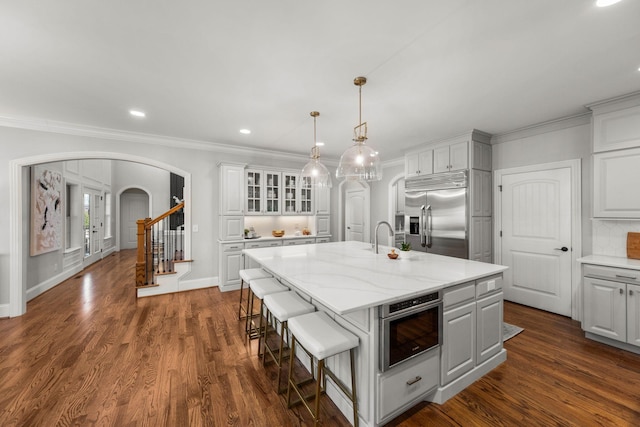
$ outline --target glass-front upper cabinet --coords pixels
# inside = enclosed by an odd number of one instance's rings
[[[246,176],[246,198],[245,215],[269,215],[281,213],[281,173],[251,169],[247,169]]]
[[[310,185],[310,178],[302,177],[298,174],[283,172],[284,190],[283,201],[284,205],[283,212],[284,215],[305,215],[312,214],[312,194],[313,190]]]

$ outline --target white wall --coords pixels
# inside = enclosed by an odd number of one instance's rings
[[[373,240],[374,238],[375,227],[378,221],[389,221],[389,185],[391,180],[397,175],[404,172],[404,158],[394,161],[387,161],[390,166],[383,167],[383,175],[382,180],[370,183],[371,187],[371,222],[370,227],[371,231],[370,235]],[[385,228],[383,231],[379,231],[379,239],[386,244],[388,232]],[[394,225],[392,221],[392,226]]]
[[[182,146],[158,137],[158,143],[140,141],[136,139],[128,140],[120,134],[107,134],[103,137],[93,137],[6,127],[0,127],[0,145],[7,148],[0,151],[0,190],[9,195],[9,161],[54,153],[118,153],[141,158],[148,158],[155,163],[162,163],[191,174],[191,225],[198,225],[198,232],[193,234],[192,245],[192,270],[189,280],[212,279],[218,276],[217,250],[218,226],[219,175],[217,164],[223,161],[295,169],[301,168],[308,160],[306,156],[298,156],[275,154],[259,150],[239,150],[231,148],[222,148],[218,151],[203,149],[204,143],[186,143]],[[0,306],[9,302],[9,239],[1,239],[0,244]],[[10,207],[4,203],[0,208],[0,229],[8,231],[10,226]],[[335,195],[332,195],[332,214],[336,213],[337,205]],[[336,230],[336,221],[332,221],[332,230]],[[334,191],[337,186],[334,180]]]
[[[588,117],[580,119],[567,122],[567,127],[563,128],[556,123],[547,126],[543,125],[537,128],[530,128],[526,132],[512,134],[507,137],[498,137],[492,138],[492,147],[493,171],[497,170],[532,165],[554,162],[564,160],[581,159],[582,177],[582,255],[591,254],[592,236],[591,217],[592,213],[591,202],[592,185],[591,148],[591,127]]]
[[[113,169],[112,190],[115,204],[115,198],[122,190],[134,187],[142,189],[150,194],[152,201],[152,208],[151,217],[154,218],[165,212],[171,208],[170,199],[170,172],[156,167],[129,161],[113,161]]]

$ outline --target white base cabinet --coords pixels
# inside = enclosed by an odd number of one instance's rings
[[[582,329],[587,333],[587,337],[592,338],[599,336],[609,339],[608,343],[614,345],[618,342],[632,346],[631,348],[623,347],[640,353],[640,283],[640,271],[589,265],[583,265],[583,316]]]

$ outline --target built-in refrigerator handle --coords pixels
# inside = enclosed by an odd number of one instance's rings
[[[431,205],[427,205],[426,209],[427,217],[427,233],[426,246],[430,248],[432,245],[432,210]]]
[[[420,221],[419,228],[420,242],[422,247],[426,247],[427,243],[426,232],[425,233],[426,225],[426,207],[427,206],[423,205],[420,208]]]

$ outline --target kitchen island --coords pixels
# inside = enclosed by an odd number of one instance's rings
[[[377,255],[370,244],[358,242],[335,242],[322,244],[287,247],[248,249],[243,252],[284,283],[331,316],[340,324],[359,337],[360,343],[356,356],[360,424],[367,426],[383,425],[421,400],[442,403],[507,359],[502,344],[502,273],[507,267],[418,252],[400,252],[396,260],[387,257],[388,247],[381,247]],[[436,292],[442,300],[440,315],[440,345],[388,369],[383,369],[380,354],[384,339],[381,324],[382,308],[390,304],[405,302]],[[337,388],[328,382],[327,393],[350,421],[351,408]],[[330,361],[335,372],[348,381],[347,354]]]

